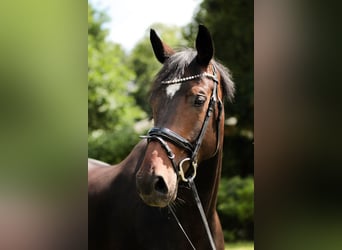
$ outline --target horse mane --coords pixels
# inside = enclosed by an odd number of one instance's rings
[[[188,48],[179,50],[168,58],[164,63],[163,66],[156,76],[151,91],[153,93],[161,86],[160,81],[172,80],[178,78],[184,77],[185,71],[195,58],[197,54],[196,50]],[[212,58],[211,62],[219,73],[221,77],[221,82],[223,89],[224,95],[230,103],[233,100],[234,96],[235,89],[231,74],[228,68],[227,68],[220,63],[213,59]],[[194,75],[201,72],[189,72]]]

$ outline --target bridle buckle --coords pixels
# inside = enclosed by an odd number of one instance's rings
[[[180,178],[181,176],[182,181],[187,182],[191,181],[192,180],[196,177],[198,164],[197,161],[192,161],[191,158],[184,158],[179,164],[179,173],[178,171]],[[193,174],[190,176],[186,178],[185,175],[182,165],[185,164],[183,163],[188,161],[190,161],[193,168]]]

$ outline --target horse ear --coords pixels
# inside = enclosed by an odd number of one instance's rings
[[[212,58],[214,53],[213,43],[209,30],[203,25],[199,25],[199,29],[196,40],[197,57],[197,61],[200,65],[205,66],[207,66]]]
[[[166,59],[170,57],[174,53],[173,49],[161,41],[161,40],[156,33],[155,30],[151,29],[150,32],[150,39],[154,53],[159,62],[164,63]]]

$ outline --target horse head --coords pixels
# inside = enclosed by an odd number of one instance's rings
[[[164,207],[173,202],[177,198],[178,183],[196,175],[196,165],[214,156],[222,145],[223,136],[224,114],[221,100],[225,96],[232,97],[234,88],[227,69],[213,59],[214,50],[211,35],[206,27],[200,25],[196,40],[196,49],[187,49],[176,51],[171,48],[160,39],[153,29],[150,33],[150,38],[155,57],[164,65],[156,77],[152,88],[150,100],[154,121],[154,126],[145,137],[148,141],[144,157],[136,175],[137,190],[142,200],[149,206]]]

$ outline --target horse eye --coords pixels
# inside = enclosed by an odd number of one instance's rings
[[[199,95],[197,96],[196,97],[194,102],[194,106],[198,107],[202,106],[205,102],[206,101],[206,97],[201,95]]]

